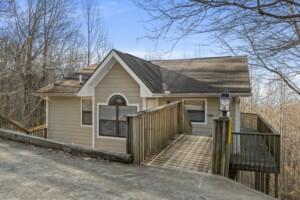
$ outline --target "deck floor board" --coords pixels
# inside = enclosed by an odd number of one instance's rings
[[[212,137],[206,136],[183,135],[175,142],[166,148],[163,152],[159,154],[154,156],[146,161],[145,164],[155,166],[159,166],[163,167],[188,171],[204,172],[209,173],[211,172],[212,156]]]

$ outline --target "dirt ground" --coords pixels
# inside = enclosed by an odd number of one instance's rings
[[[30,200],[37,199],[114,199],[200,199],[209,200],[213,199],[220,200],[228,199],[232,200],[237,199],[272,199],[272,198],[230,180],[221,177],[203,173],[194,173],[157,167],[130,164],[130,165],[97,160],[71,155],[63,152],[40,148],[31,145],[27,145],[6,140],[0,138],[0,199],[26,199]]]

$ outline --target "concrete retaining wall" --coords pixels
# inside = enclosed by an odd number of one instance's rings
[[[124,163],[131,163],[132,161],[132,155],[112,152],[99,150],[85,147],[77,146],[51,140],[33,136],[25,134],[21,134],[13,131],[2,129],[0,127],[0,138],[4,138],[15,141],[34,145],[41,147],[48,148],[65,151],[69,153],[79,154],[88,156],[92,158],[104,159],[107,160]]]

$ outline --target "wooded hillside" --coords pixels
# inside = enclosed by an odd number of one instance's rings
[[[4,0],[0,0],[0,100],[1,104],[0,109],[0,113],[6,116],[22,123],[29,127],[45,123],[45,103],[41,98],[33,96],[32,93],[38,89],[49,84],[56,80],[68,75],[75,71],[92,63],[99,63],[110,49],[107,33],[103,26],[100,13],[95,11],[96,1],[90,0],[81,1],[82,4],[77,5],[75,1],[69,0],[38,0],[34,1],[28,0],[22,1],[16,0],[10,1]],[[79,15],[83,15],[84,21],[78,21]]]

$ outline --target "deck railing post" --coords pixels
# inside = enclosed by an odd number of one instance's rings
[[[230,121],[229,118],[220,118],[214,120],[213,144],[213,150],[212,169],[212,173],[216,174],[220,174],[225,177],[229,177],[229,171],[231,147],[231,142],[232,136],[230,135],[232,131],[229,131],[230,126],[229,125]]]
[[[139,121],[139,117],[135,116],[127,116],[127,123],[128,127],[127,138],[127,152],[128,154],[132,154],[133,158],[133,162],[138,164],[142,162],[141,159],[141,154],[140,149],[141,151],[140,132]]]
[[[183,130],[184,128],[183,112],[183,104],[181,101],[177,106],[177,123],[178,127],[177,129],[177,133],[181,133],[185,131]]]

